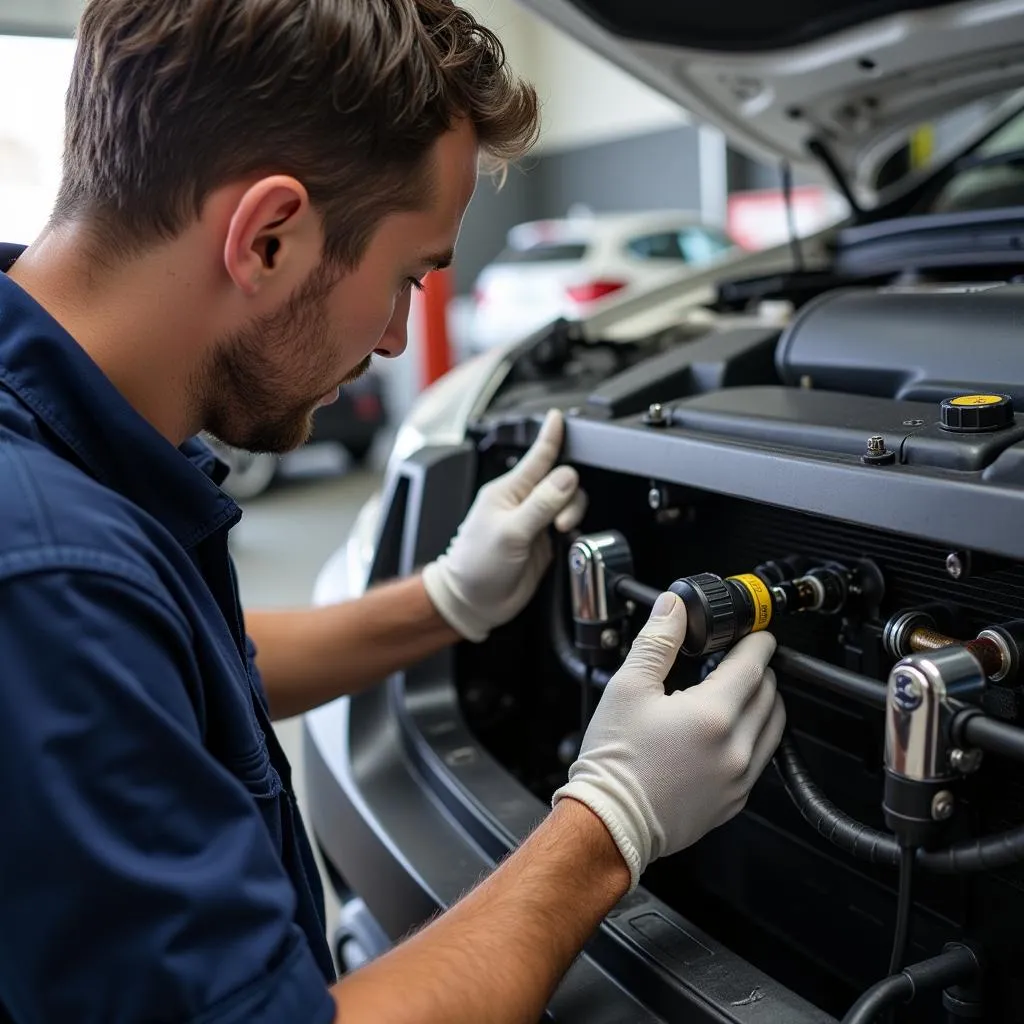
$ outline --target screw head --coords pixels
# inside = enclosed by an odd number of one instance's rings
[[[951,767],[962,774],[970,774],[978,770],[982,760],[983,752],[979,749],[964,750],[957,747],[950,751],[949,759]]]
[[[868,438],[867,447],[868,452],[875,454],[881,454],[885,449],[885,441],[883,435],[873,435]]]
[[[962,577],[964,570],[964,562],[962,556],[956,552],[952,552],[947,556],[945,564],[947,572],[952,579],[958,580]]]
[[[931,810],[933,819],[937,821],[943,821],[947,820],[952,816],[954,809],[954,798],[952,793],[946,790],[943,790],[936,794],[932,802]]]
[[[651,509],[657,511],[663,506],[663,494],[661,488],[657,487],[652,487],[648,493],[648,504]]]
[[[619,646],[620,640],[618,631],[614,629],[609,628],[602,631],[600,638],[602,649],[611,650]]]
[[[665,414],[663,405],[660,403],[652,403],[649,407],[647,415],[647,422],[654,424],[660,424],[665,422]]]

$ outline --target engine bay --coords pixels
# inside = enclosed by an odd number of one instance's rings
[[[1006,284],[839,289],[810,300],[784,328],[738,319],[686,341],[647,346],[585,346],[564,326],[516,372],[475,429],[479,486],[515,464],[550,404],[568,412],[566,461],[578,468],[591,505],[578,535],[560,539],[543,590],[523,615],[482,644],[458,649],[455,680],[466,727],[515,780],[546,803],[575,758],[586,722],[658,593],[671,587],[687,603],[690,633],[666,686],[677,690],[700,683],[744,632],[768,627],[778,640],[775,668],[789,717],[784,744],[741,814],[684,852],[650,867],[642,887],[786,988],[839,1020],[876,983],[907,968],[914,992],[895,1018],[901,1022],[1024,1021],[1024,706],[1024,532],[1024,420],[1013,407],[1024,401],[1024,358],[1019,354],[1024,288]],[[914,966],[960,955],[945,981]]]

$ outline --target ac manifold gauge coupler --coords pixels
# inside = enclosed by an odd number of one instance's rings
[[[689,657],[704,657],[727,649],[749,633],[764,630],[780,617],[809,612],[830,615],[842,612],[853,597],[877,605],[884,588],[881,574],[871,562],[858,562],[852,568],[833,562],[815,565],[798,555],[757,565],[752,572],[725,577],[703,573],[678,579],[667,588],[682,600],[687,610],[687,630],[680,650]],[[580,536],[571,545],[568,556],[575,645],[582,659],[592,667],[608,667],[620,660],[622,634],[634,605],[652,606],[660,591],[638,582],[633,576],[633,558],[626,538],[615,530]]]

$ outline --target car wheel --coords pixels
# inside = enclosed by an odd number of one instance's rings
[[[237,500],[248,500],[262,493],[270,486],[277,472],[279,460],[276,455],[265,453],[251,453],[233,449],[227,459],[230,466],[230,472],[223,485],[225,491]]]

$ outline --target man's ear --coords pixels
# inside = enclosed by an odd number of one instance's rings
[[[319,264],[322,242],[320,226],[304,186],[291,176],[278,175],[262,179],[247,188],[232,211],[224,251],[225,269],[236,286],[249,298],[269,286],[276,289],[283,286],[288,294]]]

